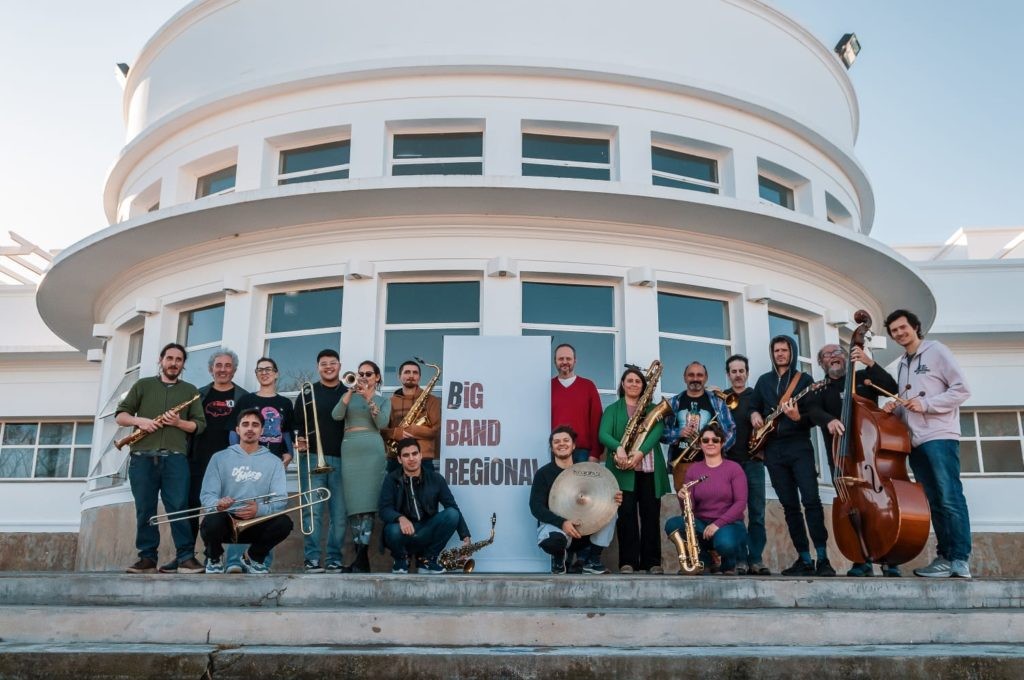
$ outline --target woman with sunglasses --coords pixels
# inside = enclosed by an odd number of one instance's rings
[[[659,443],[664,426],[660,420],[634,451],[625,451],[619,443],[630,419],[638,407],[639,399],[646,387],[646,378],[640,370],[628,367],[620,379],[618,393],[620,398],[604,411],[599,428],[599,439],[606,450],[606,465],[613,473],[623,494],[623,499],[618,511],[619,572],[628,574],[645,570],[652,574],[664,574],[661,564],[661,539],[659,534],[661,497],[670,491],[665,459]],[[653,408],[652,404],[646,409],[647,413]]]
[[[701,430],[699,442],[705,459],[690,464],[684,480],[688,482],[705,477],[702,482],[689,488],[702,561],[709,565],[709,551],[713,549],[722,557],[722,575],[735,575],[737,559],[746,545],[746,532],[743,522],[744,511],[747,503],[747,481],[741,465],[722,457],[722,449],[725,435],[718,423],[710,423]],[[677,516],[666,521],[665,530],[668,535],[678,529],[685,534],[683,516]]]
[[[388,425],[391,407],[390,400],[378,394],[381,377],[380,369],[374,362],[367,360],[358,365],[356,385],[342,396],[332,413],[334,420],[345,420],[345,430],[342,442],[341,469],[342,486],[349,525],[357,551],[355,560],[347,570],[356,573],[368,573],[370,569],[368,553],[374,518],[385,473],[385,445],[380,431]]]

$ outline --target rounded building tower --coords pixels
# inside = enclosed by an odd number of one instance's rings
[[[738,351],[750,356],[752,375],[768,369],[768,338],[783,331],[796,337],[805,371],[819,346],[842,336],[852,309],[866,308],[877,318],[895,305],[918,309],[927,327],[935,316],[935,299],[914,268],[869,236],[875,209],[871,187],[853,152],[860,111],[840,59],[793,20],[759,0],[639,0],[628,6],[609,0],[488,4],[465,1],[367,3],[320,0],[195,0],[159,28],[131,66],[123,99],[128,138],[109,175],[104,197],[109,226],[60,253],[41,285],[37,301],[44,319],[62,339],[103,359],[92,462],[109,474],[123,464],[111,444],[117,428],[110,415],[121,393],[140,375],[154,375],[160,346],[178,340],[191,351],[185,379],[205,385],[207,356],[224,344],[241,356],[236,382],[252,389],[255,359],[267,353],[279,362],[284,393],[315,372],[315,354],[324,346],[340,350],[346,370],[368,357],[384,367],[384,386],[397,386],[396,366],[414,354],[439,362],[444,335],[549,335],[577,346],[580,370],[611,398],[621,364],[663,360],[665,393],[679,392],[683,365],[697,359],[709,366],[712,384],[724,384],[724,358]],[[77,569],[101,569],[126,564],[132,555],[133,517],[128,486],[117,476],[95,480],[84,495]]]

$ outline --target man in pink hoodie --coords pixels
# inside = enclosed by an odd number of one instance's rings
[[[923,340],[921,322],[913,312],[898,308],[885,319],[886,331],[905,351],[898,364],[896,374],[899,395],[904,401],[902,406],[893,401],[886,404],[885,411],[898,413],[911,432],[910,464],[916,478],[922,485],[929,502],[937,546],[937,556],[929,566],[913,570],[917,576],[971,578],[968,562],[971,550],[971,533],[968,509],[960,478],[959,442],[960,437],[959,406],[971,396],[965,376],[948,348],[940,342]]]

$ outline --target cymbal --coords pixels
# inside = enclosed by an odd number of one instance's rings
[[[575,464],[561,472],[555,480],[550,491],[548,500],[550,510],[556,514],[572,521],[582,535],[590,535],[603,527],[615,516],[618,507],[613,500],[619,489],[615,476],[604,465],[592,462],[583,462]]]

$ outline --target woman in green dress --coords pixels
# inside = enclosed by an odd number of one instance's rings
[[[604,411],[599,428],[599,438],[606,451],[605,463],[615,476],[624,497],[618,511],[619,573],[632,573],[645,570],[652,574],[664,574],[661,564],[660,498],[670,491],[665,459],[659,442],[664,427],[660,420],[633,451],[625,451],[620,442],[630,418],[635,414],[639,399],[647,387],[646,377],[640,370],[628,367],[621,377],[618,392],[620,398]],[[649,404],[643,414],[655,407]]]
[[[390,400],[378,394],[381,377],[380,369],[374,362],[367,360],[359,365],[356,385],[342,396],[332,413],[334,420],[345,420],[345,430],[342,442],[341,469],[342,487],[352,536],[357,550],[356,557],[349,570],[356,573],[368,573],[370,569],[368,555],[374,519],[385,472],[385,446],[380,431],[388,425],[391,407]]]

